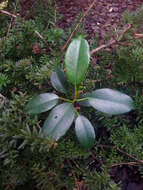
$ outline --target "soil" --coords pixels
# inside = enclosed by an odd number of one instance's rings
[[[90,40],[91,39],[96,36],[100,37],[102,39],[103,37],[110,29],[115,30],[124,11],[134,11],[142,5],[143,5],[143,0],[99,0],[98,2],[97,0],[87,16],[85,18],[83,22],[85,33],[86,31],[86,39]],[[61,28],[66,29],[71,26],[75,19],[81,12],[84,13],[94,0],[77,0],[79,1],[73,0],[64,0],[64,4],[62,0],[57,0],[57,4],[58,10],[62,16],[61,20],[56,24]]]

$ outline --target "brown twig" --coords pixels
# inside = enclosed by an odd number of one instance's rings
[[[56,25],[57,19],[57,9],[56,0],[54,2],[54,21]]]
[[[35,29],[35,34],[42,40],[51,52],[54,50],[49,46],[49,44],[48,43],[40,33],[36,30]]]
[[[10,16],[14,18],[15,18],[20,15],[18,14],[16,15],[7,11],[3,10],[0,10],[0,13]]]
[[[117,167],[118,166],[125,165],[138,166],[140,164],[137,162],[120,162],[122,163],[113,164],[112,167]]]
[[[109,47],[114,44],[117,43],[117,40],[109,40],[111,41],[107,42],[107,44],[104,44],[92,50],[90,53],[91,56],[98,51],[105,48]]]
[[[8,29],[5,39],[5,42],[8,37],[10,30],[11,29],[15,18],[13,17],[11,17],[11,19]],[[14,10],[14,14],[13,15],[17,14],[16,13],[17,5],[18,4],[17,0],[16,1],[16,2]],[[8,13],[7,10],[6,12]]]
[[[35,34],[47,45],[48,45],[48,41],[47,43],[46,41],[40,33],[36,30],[35,29]]]
[[[99,162],[100,165],[104,164],[103,163],[103,161],[99,159],[94,155],[93,151],[90,151],[91,156],[98,162]]]
[[[110,145],[96,145],[97,147],[104,148],[111,148],[115,149],[121,153],[132,159],[142,165],[143,165],[143,160],[138,160],[137,158],[130,154],[124,151],[117,147]]]
[[[92,50],[90,53],[91,56],[98,51],[105,48],[109,47],[114,44],[116,44],[114,43],[120,44],[120,41],[122,38],[119,40],[119,36],[118,35],[114,38],[116,39],[109,40],[107,43],[100,46]],[[130,24],[126,26],[120,33],[122,36],[123,37],[127,31],[131,28],[131,25]]]
[[[139,39],[137,38],[143,38],[143,34],[137,33],[135,34],[135,38]]]
[[[5,40],[6,38],[7,40],[11,27],[12,29],[12,24],[14,20],[14,18],[12,16],[11,19],[8,29],[6,36]]]
[[[75,183],[77,187],[77,190],[81,190],[81,187],[80,182],[78,182],[77,178],[73,169],[72,168],[72,166],[69,160],[67,160],[67,162],[69,166],[72,170],[71,170],[72,172],[73,178],[74,176]]]
[[[96,1],[96,0],[93,1],[93,2],[85,12],[81,18],[80,19],[73,31],[69,37],[65,45],[63,46],[62,51],[64,51],[71,40],[73,36],[79,27],[84,18],[85,18],[91,9],[94,5]]]
[[[72,159],[72,161],[76,167],[78,169],[82,172],[84,172],[80,167],[75,161],[75,160]]]
[[[129,24],[121,31],[121,35],[123,36],[132,26],[133,25]]]
[[[143,165],[143,160],[139,160],[135,157],[128,153],[122,150],[117,147],[116,148],[117,150],[123,154],[130,158]]]

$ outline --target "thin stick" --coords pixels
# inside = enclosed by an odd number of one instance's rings
[[[137,38],[143,38],[143,34],[137,33],[135,34],[135,38],[139,39]]]
[[[48,43],[40,33],[36,30],[35,29],[35,34],[43,41],[50,51],[54,51],[53,50],[49,45]]]
[[[54,13],[54,21],[56,25],[57,19],[56,20],[57,15],[57,11],[56,0],[54,2],[54,10],[55,8]]]
[[[130,24],[126,26],[121,32],[122,36],[133,26]]]
[[[35,29],[35,34],[38,35],[39,38],[47,45],[48,45],[48,41],[47,43],[46,41],[40,33],[36,30]]]
[[[82,172],[83,172],[85,171],[81,169],[79,165],[74,161],[76,160],[72,160],[72,161],[75,165],[77,169],[78,169]]]
[[[107,42],[107,43],[100,46],[92,50],[90,53],[91,56],[98,51],[104,48],[106,48],[116,43],[120,44],[120,41],[122,38],[120,40],[118,34],[114,40],[111,40]],[[126,26],[120,33],[122,36],[123,38],[124,34],[132,27],[130,24]]]
[[[96,157],[93,153],[93,151],[90,151],[91,154],[94,159],[98,161],[102,166],[104,162]]]
[[[75,28],[69,37],[66,43],[62,49],[63,52],[71,40],[76,31],[79,27],[84,18],[86,17],[88,13],[94,5],[96,1],[97,0],[94,0],[92,4],[91,4],[87,10],[86,12],[85,10],[85,12],[77,24]]]
[[[8,38],[11,27],[12,29],[13,22],[15,18],[13,17],[11,17],[11,19],[8,29],[5,39],[5,42],[7,38]],[[17,4],[18,3],[17,0],[16,1],[16,2],[14,10],[14,16],[16,14]]]
[[[4,10],[0,10],[0,13],[2,13],[12,17],[15,18],[20,15],[18,14],[16,15]]]
[[[128,153],[122,150],[117,147],[109,145],[96,145],[97,147],[106,148],[113,148],[120,152],[121,153],[132,159],[142,165],[143,165],[143,160],[139,160],[135,157]]]
[[[107,44],[104,44],[100,46],[95,49],[93,49],[90,53],[91,56],[95,53],[100,50],[108,47],[118,42],[115,40],[109,40],[111,41],[107,42]]]
[[[128,153],[122,150],[117,147],[116,149],[120,152],[124,154],[130,158],[143,165],[143,160],[139,160],[135,157]]]
[[[140,164],[137,162],[120,162],[122,163],[113,164],[112,167],[121,166],[121,165],[125,165],[138,166]]]
[[[72,170],[71,169],[72,173],[73,177],[74,177],[75,183],[77,187],[77,190],[81,190],[80,185],[80,183],[78,181],[74,171],[72,168],[72,166],[69,160],[67,160],[67,162],[69,166]]]

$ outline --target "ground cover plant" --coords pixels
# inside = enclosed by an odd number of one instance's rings
[[[65,60],[65,65],[67,78],[71,82],[74,87],[74,95],[70,95],[72,99],[60,97],[58,95],[51,93],[47,93],[41,94],[32,99],[28,104],[25,109],[25,113],[31,113],[36,114],[48,111],[54,107],[46,120],[42,129],[42,136],[52,138],[53,140],[57,140],[65,134],[75,119],[75,129],[76,135],[83,146],[90,149],[93,145],[95,140],[95,134],[94,129],[92,125],[88,119],[84,116],[79,114],[76,107],[78,103],[84,106],[91,106],[96,109],[104,113],[112,115],[122,114],[131,111],[133,108],[133,103],[132,99],[128,96],[118,91],[106,88],[95,90],[90,93],[81,95],[79,90],[81,82],[84,80],[86,72],[87,71],[90,59],[90,55],[89,46],[87,41],[81,37],[73,40],[69,46],[66,53]],[[52,73],[51,78],[51,82],[54,88],[58,91],[65,94],[69,93],[66,87],[68,82],[64,74],[61,70]],[[67,102],[55,107],[59,99]]]
[[[13,1],[9,0],[5,11],[12,13],[17,17],[12,17],[2,13],[0,16],[1,25],[0,30],[0,189],[10,189],[19,190],[23,189],[36,190],[95,190],[129,190],[132,188],[136,190],[142,190],[143,158],[142,144],[143,140],[143,117],[142,62],[142,33],[140,29],[142,21],[143,9],[136,14],[125,14],[119,28],[106,37],[104,45],[105,49],[100,46],[97,38],[89,39],[90,49],[90,63],[85,70],[79,85],[75,88],[74,78],[68,70],[64,61],[64,52],[60,50],[66,49],[69,33],[57,27],[56,23],[58,15],[55,3],[51,1],[38,1],[41,6],[37,6],[37,3],[27,12],[24,6],[22,17],[17,15],[21,13],[20,5],[20,1]],[[57,141],[43,136],[43,127],[48,117],[56,107],[65,104],[63,97],[69,100],[66,104],[74,107],[74,116],[78,118],[77,111],[80,115],[81,119],[88,118],[95,132],[96,137],[95,141],[84,141],[86,147],[91,147],[90,149],[86,149],[81,146],[75,134],[75,124],[74,122],[64,136]],[[116,115],[109,115],[98,110],[88,106],[90,102],[87,98],[91,92],[101,92],[100,89],[115,89],[131,96],[134,102],[134,109],[127,113]],[[60,105],[55,105],[51,111],[35,114],[27,114],[24,111],[30,100],[34,97],[44,93],[57,94]],[[81,34],[84,27],[74,33],[75,36]],[[68,82],[67,86],[62,83],[64,77]],[[48,11],[42,11],[42,2]],[[79,41],[82,39],[86,45],[85,37],[78,39],[74,38]],[[108,46],[110,38],[112,43]],[[68,60],[67,65],[72,66]],[[74,25],[71,30],[74,30],[76,23]],[[85,98],[84,101],[76,101]],[[69,50],[67,48],[66,58]],[[64,90],[68,89],[66,95]],[[126,26],[123,31],[122,26]],[[129,97],[125,95],[131,101]]]

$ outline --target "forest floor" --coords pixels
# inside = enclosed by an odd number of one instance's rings
[[[73,23],[76,27],[78,22],[80,14],[84,15],[87,12],[86,16],[84,18],[81,23],[84,30],[86,39],[89,41],[97,37],[98,35],[99,41],[99,45],[104,44],[104,37],[110,30],[115,31],[122,16],[125,11],[130,11],[128,12],[135,11],[143,5],[143,0],[86,0],[63,0],[56,0],[55,16],[58,11],[62,17],[57,21],[57,27],[64,29],[62,30],[67,30],[71,28]],[[143,181],[138,170],[138,166],[133,166],[131,167],[125,164],[121,168],[118,164],[111,168],[110,174],[111,178],[117,183],[121,183],[121,190],[143,190]],[[33,4],[34,0],[21,0],[21,10],[20,15],[26,19],[26,12]],[[97,161],[93,157],[89,162],[94,164],[90,166],[95,168],[97,172],[100,168],[102,164]],[[101,136],[107,137],[108,135],[105,127],[102,127],[99,132]],[[83,184],[83,188],[79,190],[89,190]],[[88,12],[88,8],[93,5],[89,11]],[[119,154],[121,153],[119,150]]]
[[[59,12],[62,16],[58,23],[58,26],[64,29],[71,27],[71,26],[78,14],[82,13],[84,14],[90,5],[94,2],[95,2],[93,6],[84,19],[83,22],[84,31],[86,32],[86,38],[89,40],[93,38],[95,36],[97,36],[102,39],[109,30],[116,30],[116,28],[118,24],[120,19],[125,11],[129,11],[129,12],[137,10],[142,4],[143,6],[143,0],[102,0],[98,1],[88,0],[77,0],[79,1],[73,0],[64,0],[64,4],[62,0],[58,0],[57,3],[57,7]]]
[[[123,14],[123,12],[127,11],[131,12],[136,10],[141,7],[142,4],[143,6],[143,0],[101,0],[95,2],[92,8],[82,22],[86,37],[89,41],[95,37],[96,36],[98,36],[100,40],[100,45],[104,43],[104,38],[103,38],[108,31],[112,30],[116,30],[116,29],[121,18]],[[57,0],[57,9],[61,15],[61,19],[58,21],[57,26],[65,30],[66,30],[71,27],[71,25],[75,20],[78,14],[79,15],[82,11],[83,15],[87,10],[89,6],[93,3],[93,0],[81,0],[75,1],[77,0],[64,0],[64,4],[62,0]],[[126,166],[123,167],[117,166],[111,170],[111,176],[114,180],[116,182],[122,182],[122,190],[143,190],[143,181],[140,177],[139,173],[136,168],[136,166],[134,169],[130,169],[130,167]],[[87,189],[83,187],[83,190]],[[92,166],[95,167],[97,166]]]

